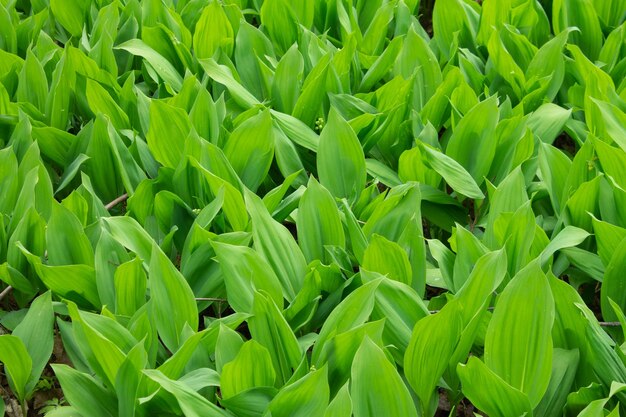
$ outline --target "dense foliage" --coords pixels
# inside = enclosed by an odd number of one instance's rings
[[[619,0],[436,0],[433,9],[414,0],[0,0],[0,254],[2,398],[0,409],[13,416],[30,409],[55,417],[212,416],[404,417],[482,413],[492,417],[539,416],[618,416],[626,410],[626,41],[626,2]]]

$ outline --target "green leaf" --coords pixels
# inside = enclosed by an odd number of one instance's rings
[[[349,385],[347,382],[339,391],[332,400],[329,405],[325,412],[324,417],[351,417],[353,412],[352,403],[349,390]]]
[[[273,160],[274,150],[273,123],[269,111],[265,110],[241,123],[232,133],[228,139],[224,148],[224,152],[241,180],[251,191],[256,192],[256,191],[267,175]]]
[[[93,377],[86,373],[80,372],[67,365],[61,364],[53,364],[52,367],[59,381],[64,393],[65,399],[82,415],[92,415],[96,417],[113,417],[117,415],[117,402],[113,393],[105,388]]]
[[[389,278],[402,283],[410,285],[412,280],[412,269],[407,254],[401,246],[396,243],[391,241],[380,235],[374,234],[370,239],[369,244],[364,253],[362,267],[367,270],[376,272],[385,275]]]
[[[539,403],[549,384],[552,362],[552,344],[551,331],[555,314],[553,297],[548,282],[537,261],[534,261],[516,275],[507,286],[500,296],[485,336],[485,364],[507,383],[525,394],[533,407]]]
[[[224,399],[230,398],[249,389],[257,387],[270,387],[274,385],[276,376],[268,350],[253,339],[243,344],[236,357],[231,361],[225,364],[222,370],[220,387]]]
[[[541,252],[541,262],[543,264],[556,252],[562,249],[576,246],[582,243],[590,235],[587,231],[571,226],[566,226],[557,236],[553,238],[545,249]]]
[[[231,245],[214,241],[212,244],[224,275],[227,298],[232,308],[238,312],[252,312],[252,308],[255,290],[265,290],[275,303],[282,306],[283,300],[283,292],[280,282],[268,263],[255,251],[247,247]]]
[[[94,251],[86,235],[80,222],[75,215],[62,205],[58,203],[54,202],[52,208],[52,214],[48,222],[46,233],[46,238],[48,245],[48,257],[50,265],[86,264],[84,265],[94,266]]]
[[[616,320],[617,318],[609,302],[611,300],[615,302],[623,311],[626,307],[626,301],[624,287],[624,280],[620,278],[626,262],[626,239],[622,239],[619,244],[615,247],[610,261],[606,267],[603,282],[601,289],[601,304],[603,317],[607,320]]]
[[[146,296],[147,280],[142,261],[138,256],[132,260],[119,265],[115,271],[114,277],[115,297],[115,310],[117,314],[122,315],[132,316],[146,303]]]
[[[298,415],[318,417],[323,417],[329,401],[329,395],[327,368],[323,368],[309,373],[302,378],[280,390],[279,392],[269,405],[268,409],[273,417],[285,417]]]
[[[268,349],[277,375],[277,386],[280,386],[289,380],[295,369],[297,369],[302,357],[302,353],[295,335],[278,307],[272,299],[260,292],[256,292],[252,311],[253,315],[248,321],[252,337]]]
[[[276,43],[280,52],[287,51],[292,44],[298,40],[298,19],[291,2],[283,0],[268,0],[263,2],[260,11],[261,22],[268,32],[273,41]]]
[[[371,417],[384,415],[409,417],[418,415],[409,392],[393,364],[389,361],[380,347],[379,347],[367,337],[363,341],[354,358],[351,374],[351,395],[353,402],[354,417]]]
[[[194,391],[187,385],[183,382],[172,380],[168,378],[161,372],[157,370],[142,370],[147,377],[156,382],[164,389],[176,397],[177,401],[185,416],[196,417],[229,417],[230,414],[209,401],[198,393]]]
[[[324,248],[328,246],[334,246],[345,248],[345,236],[336,202],[329,191],[317,182],[314,177],[310,177],[307,188],[300,200],[298,208],[298,220],[296,224],[299,244],[308,262],[318,259],[329,263],[330,257]]]
[[[51,293],[48,291],[35,299],[30,306],[26,315],[19,325],[14,329],[12,334],[20,339],[23,343],[32,361],[32,368],[25,391],[27,393],[32,392],[52,354],[54,341],[53,327],[54,321],[54,313],[52,305]]]
[[[321,134],[318,152],[317,165],[320,183],[328,189],[336,198],[347,198],[351,201],[356,201],[364,188],[367,174],[363,150],[356,135],[350,126],[339,114],[336,110],[332,109],[329,115],[329,119]]]
[[[554,32],[558,33],[563,31],[570,27],[575,27],[580,30],[570,35],[572,43],[579,45],[583,52],[592,60],[596,59],[601,48],[603,37],[598,17],[594,8],[594,3],[587,0],[555,0],[552,6],[552,11]]]
[[[422,142],[418,142],[419,147],[425,164],[442,176],[447,183],[457,192],[470,198],[479,199],[483,199],[484,195],[470,174],[458,163],[453,159]]]
[[[490,416],[495,417],[502,417],[532,415],[531,408],[528,398],[525,394],[511,386],[490,369],[479,359],[475,357],[471,357],[466,365],[459,364],[457,370],[463,385],[463,392],[472,403],[478,408]]]
[[[435,394],[435,389],[441,377],[447,368],[448,364],[460,337],[463,326],[463,320],[458,303],[449,303],[440,312],[425,317],[418,321],[413,330],[411,338],[405,354],[404,367],[407,379],[420,400],[422,414],[431,416],[434,412],[431,399]]]
[[[562,415],[564,407],[567,401],[567,397],[570,391],[575,378],[580,356],[578,350],[567,350],[555,348],[553,359],[551,379],[546,393],[534,411],[534,414],[539,417],[548,416],[552,416],[556,417]]]
[[[231,71],[226,66],[220,65],[210,57],[209,59],[198,60],[202,67],[209,77],[226,87],[237,103],[238,103],[245,108],[250,108],[260,104],[259,100],[241,85],[233,76]]]
[[[152,100],[150,106],[150,126],[146,137],[149,148],[156,160],[166,167],[175,168],[182,159],[185,146],[185,140],[190,133],[191,127],[188,115],[181,109],[170,105],[160,100]]]
[[[158,332],[165,345],[172,351],[176,351],[181,342],[181,333],[186,325],[190,327],[196,332],[198,328],[198,311],[193,292],[185,279],[172,263],[154,243],[149,267],[151,296],[154,301],[154,310]]]
[[[383,279],[378,279],[367,283],[357,289],[345,298],[328,316],[321,329],[313,350],[311,361],[314,365],[318,366],[324,343],[336,334],[342,333],[366,322],[374,307],[375,295],[376,289]]]
[[[470,173],[477,184],[481,184],[489,171],[496,151],[497,141],[495,130],[499,117],[499,110],[497,106],[497,97],[494,96],[474,106],[461,120],[455,128],[446,148],[446,154],[458,162]]]
[[[203,10],[196,25],[193,37],[193,45],[195,54],[198,59],[212,58],[219,49],[222,49],[229,57],[232,53],[234,41],[234,36],[233,29],[221,3],[217,1],[211,1]]]
[[[297,45],[293,45],[285,53],[277,65],[272,87],[272,96],[275,107],[278,111],[290,114],[293,110],[300,94],[300,89],[302,81],[304,68],[304,61],[302,55],[298,50]]]
[[[292,235],[286,228],[271,217],[261,199],[254,194],[246,190],[245,195],[246,205],[251,218],[253,239],[255,249],[264,256],[276,273],[280,281],[287,300],[291,302],[302,286],[305,274],[306,262],[302,253]]]
[[[170,86],[172,90],[176,92],[180,91],[182,87],[183,79],[174,66],[165,58],[140,39],[131,39],[114,48],[124,50],[134,55],[142,57],[150,64],[165,83]]]
[[[70,0],[69,2],[62,0],[50,0],[50,7],[54,16],[69,33],[73,36],[78,37],[82,34],[84,25],[91,2],[87,0]]]
[[[27,394],[26,389],[32,370],[32,360],[23,342],[19,337],[12,335],[5,334],[0,336],[0,361],[4,363],[4,367],[7,374],[10,387],[20,402],[24,402]]]
[[[96,307],[100,306],[100,301],[96,284],[95,271],[93,267],[85,265],[75,265],[53,266],[44,265],[39,257],[31,253],[19,242],[18,247],[27,259],[29,264],[34,268],[37,274],[46,287],[58,294],[85,307]]]

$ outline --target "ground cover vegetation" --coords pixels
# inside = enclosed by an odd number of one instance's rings
[[[445,415],[528,416],[618,416],[626,411],[626,35],[626,3],[621,0],[439,0],[421,3],[415,0],[0,0],[0,360],[2,364],[0,414],[98,417],[167,416],[219,416],[400,417]]]

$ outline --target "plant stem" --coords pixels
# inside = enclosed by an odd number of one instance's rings
[[[3,290],[0,294],[0,301],[6,296],[10,293],[13,288],[12,286],[9,286]]]
[[[109,210],[114,207],[118,204],[128,199],[128,195],[129,194],[125,193],[107,204],[105,206],[106,209]]]

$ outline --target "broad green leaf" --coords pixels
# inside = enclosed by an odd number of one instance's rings
[[[219,64],[211,58],[208,59],[204,59],[199,61],[206,74],[217,82],[225,86],[236,101],[245,108],[250,108],[261,103],[235,79],[228,67]]]
[[[444,59],[448,59],[453,53],[453,44],[458,43],[460,39],[463,43],[475,37],[478,28],[477,13],[460,0],[445,0],[434,3],[432,23],[438,48],[441,52]],[[464,44],[461,46],[470,46]]]
[[[561,416],[566,403],[568,395],[571,389],[579,362],[579,350],[567,350],[555,348],[553,359],[551,380],[546,393],[539,404],[534,411],[534,414],[540,417],[545,416]]]
[[[217,1],[211,1],[203,10],[196,25],[193,37],[193,41],[194,53],[198,59],[212,58],[218,49],[220,49],[230,56],[232,53],[234,41],[234,35],[232,26],[224,10],[224,6]]]
[[[269,111],[265,110],[241,123],[232,133],[228,139],[224,148],[224,152],[243,183],[252,191],[256,191],[267,175],[274,157],[274,141],[272,124],[272,120]]]
[[[182,87],[183,79],[174,66],[170,62],[140,39],[131,39],[116,47],[116,49],[122,49],[134,55],[144,58],[154,69],[162,80],[170,86],[174,92],[180,91]]]
[[[528,126],[533,132],[535,136],[540,138],[545,144],[552,144],[556,138],[562,131],[567,121],[571,115],[571,111],[563,108],[552,103],[546,103],[541,106],[531,114],[528,120]]]
[[[237,65],[237,69],[243,85],[256,97],[261,100],[269,95],[268,92],[271,88],[271,75],[266,63],[269,57],[274,57],[274,49],[272,43],[262,31],[246,22],[242,21],[237,32],[235,53],[234,57]],[[298,82],[293,85],[285,87],[292,91],[298,88]],[[274,83],[276,83],[276,77],[274,73]]]
[[[117,314],[130,316],[134,315],[138,309],[146,303],[146,295],[147,279],[143,267],[143,262],[138,256],[132,260],[119,265],[115,271],[114,277],[115,295],[115,310]]]
[[[50,265],[58,265],[81,264],[92,266],[94,265],[94,254],[92,246],[87,237],[79,220],[67,209],[62,205],[55,202],[52,207],[52,214],[48,222],[46,233],[46,238],[48,245],[48,257]]]
[[[362,263],[362,267],[367,270],[376,272],[385,275],[389,278],[402,283],[410,285],[412,280],[412,269],[407,254],[401,246],[396,243],[391,241],[380,235],[374,234],[370,239],[369,245],[365,250]]]
[[[275,381],[276,376],[270,355],[266,348],[254,340],[251,340],[243,344],[236,357],[231,361],[225,364],[222,370],[220,387],[224,399],[227,399],[249,389],[256,387],[264,387],[273,386]]]
[[[461,120],[455,128],[446,148],[446,154],[457,161],[470,173],[477,184],[481,184],[488,172],[495,154],[497,145],[495,133],[496,124],[499,118],[499,113],[496,97],[492,97],[473,107]]]
[[[292,112],[300,94],[300,89],[302,81],[304,68],[304,60],[296,45],[292,45],[285,53],[277,65],[272,87],[272,96],[274,105],[277,110],[288,114]]]
[[[292,3],[285,0],[268,0],[263,2],[260,11],[261,21],[272,39],[278,47],[279,51],[284,52],[288,50],[293,43],[297,41],[298,37],[298,18],[292,5]]]
[[[223,243],[213,242],[212,244],[224,275],[224,281],[226,288],[227,298],[231,306],[235,311],[251,313],[252,309],[255,291],[262,290],[266,292],[276,304],[282,306],[283,300],[283,292],[280,282],[268,263],[255,251],[247,247],[231,245]]]
[[[373,309],[371,318],[375,320],[385,319],[385,325],[383,334],[383,338],[386,344],[392,344],[398,349],[391,352],[398,363],[403,363],[404,355],[411,338],[413,328],[417,322],[428,314],[428,309],[414,289],[402,283],[384,278],[380,283],[375,296],[375,304]],[[362,277],[366,282],[370,280],[369,275],[373,275],[372,279],[379,278],[374,274],[366,274],[366,271],[361,271]]]
[[[140,257],[144,263],[148,264],[150,263],[154,241],[145,229],[143,229],[136,220],[131,217],[105,217],[100,218],[107,227],[114,238],[124,246],[129,249]]]
[[[79,37],[83,31],[83,28],[85,24],[86,16],[91,4],[91,2],[87,0],[71,0],[69,3],[61,0],[50,0],[50,7],[54,16],[61,24],[72,36]]]
[[[87,78],[86,81],[86,86],[85,95],[91,109],[94,114],[103,113],[111,120],[111,122],[116,129],[122,129],[129,128],[130,126],[129,118],[122,108],[121,109],[114,99],[101,84],[91,79]]]
[[[318,363],[324,363],[324,366],[328,366],[331,392],[335,392],[343,384],[349,380],[351,373],[351,368],[353,361],[355,355],[362,343],[364,338],[368,337],[379,346],[383,344],[382,336],[384,324],[383,320],[371,322],[360,325],[342,333],[336,335],[326,342]]]
[[[345,236],[336,202],[328,190],[318,183],[315,178],[310,177],[307,188],[300,200],[298,208],[298,220],[296,224],[299,244],[308,262],[318,259],[327,262],[331,259],[324,249],[326,245],[331,246],[345,247]]]
[[[541,252],[541,262],[543,264],[556,252],[562,249],[576,246],[582,243],[590,234],[584,230],[571,226],[566,226],[558,235],[553,238],[545,249]]]
[[[14,329],[12,334],[20,339],[23,343],[32,361],[32,368],[25,392],[29,393],[33,391],[45,367],[49,360],[53,350],[54,338],[53,330],[54,318],[54,313],[52,305],[51,293],[48,291],[35,299],[30,306],[26,315],[19,325]]]
[[[305,273],[305,259],[295,240],[289,231],[271,217],[261,199],[246,189],[245,194],[246,205],[251,218],[254,247],[258,252],[264,256],[273,269],[281,283],[286,299],[290,302],[301,288]]]
[[[441,377],[447,368],[448,364],[460,337],[463,326],[463,318],[460,312],[459,304],[454,302],[447,305],[438,313],[424,317],[415,326],[404,359],[404,367],[407,379],[420,400],[421,410],[424,415],[433,415],[431,398],[435,395],[435,389]]]
[[[325,342],[335,335],[349,330],[366,322],[374,307],[376,289],[380,284],[383,279],[376,279],[358,288],[344,299],[329,315],[321,329],[312,353],[311,361],[316,366],[320,365],[319,360]]]
[[[332,400],[329,405],[325,412],[324,417],[352,417],[353,408],[349,390],[349,385],[347,382],[339,391]]]
[[[453,159],[424,143],[418,142],[418,145],[422,153],[423,160],[427,166],[435,171],[442,176],[447,183],[457,192],[470,198],[479,199],[483,199],[484,195],[472,177],[470,173],[465,170],[462,166]]]
[[[8,377],[9,385],[20,402],[26,401],[26,389],[32,370],[32,361],[28,351],[21,339],[13,335],[5,334],[0,336],[0,360],[3,364]]]
[[[117,402],[115,397],[112,392],[103,387],[95,378],[88,374],[76,370],[68,365],[60,364],[53,364],[52,367],[58,379],[68,402],[72,404],[72,407],[82,415],[91,415],[99,417],[112,417],[117,415]]]
[[[615,247],[610,261],[606,267],[603,282],[601,289],[601,304],[603,317],[607,320],[614,320],[617,318],[608,300],[614,301],[622,310],[626,307],[626,300],[624,297],[623,280],[619,278],[624,268],[626,248],[626,239],[622,239],[619,244]]]
[[[366,168],[363,150],[355,133],[346,121],[333,108],[329,115],[329,119],[321,134],[318,152],[317,166],[320,182],[324,186],[337,198],[347,198],[352,201],[356,201],[365,186],[366,175]]]
[[[553,297],[547,279],[535,260],[516,275],[506,287],[500,296],[489,325],[485,339],[485,363],[491,370],[508,384],[527,395],[531,405],[535,406],[539,403],[549,384],[553,355],[551,332],[555,314]]]
[[[195,332],[198,327],[198,311],[193,292],[185,279],[160,249],[154,243],[151,256],[149,280],[151,292],[151,298],[154,302],[154,311],[159,334],[165,345],[172,351],[176,351],[181,342],[181,333],[186,325],[190,326]]]
[[[86,265],[74,265],[52,266],[44,265],[39,257],[31,253],[20,243],[17,244],[18,248],[27,259],[45,286],[55,293],[75,302],[83,307],[95,306],[96,307],[100,306],[100,302],[97,289],[94,268]]]
[[[595,10],[593,2],[586,0],[555,0],[552,5],[552,15],[554,32],[558,33],[563,31],[570,27],[576,27],[580,30],[570,35],[572,43],[579,45],[583,52],[593,61],[597,58],[603,38],[599,20]]]
[[[147,140],[148,146],[157,161],[166,167],[175,168],[182,159],[185,141],[190,132],[191,128],[189,117],[182,109],[174,107],[160,100],[152,100],[150,106],[150,126],[147,135]]]
[[[317,417],[323,417],[329,401],[329,394],[327,368],[324,367],[309,373],[293,383],[282,388],[270,404],[268,408],[272,416],[279,417],[285,417],[299,415],[303,415]]]
[[[260,292],[256,292],[252,312],[253,316],[248,321],[252,337],[268,349],[270,355],[277,375],[277,385],[279,386],[287,382],[297,367],[301,360],[302,354],[295,335],[276,304],[272,299]]]
[[[506,274],[506,254],[503,250],[486,253],[480,257],[476,262],[465,284],[457,291],[456,298],[462,306],[463,325],[466,326],[478,312],[484,304],[486,300],[489,300],[504,279]]]
[[[479,359],[475,357],[471,357],[466,365],[459,364],[457,370],[463,385],[463,392],[472,403],[478,408],[490,416],[497,417],[502,417],[531,415],[531,407],[528,398],[525,394],[511,386],[490,369]]]
[[[121,365],[124,361],[124,353],[121,346],[114,342],[92,325],[87,319],[86,313],[81,313],[75,304],[69,304],[68,308],[70,316],[74,325],[74,332],[77,338],[80,339],[81,350],[92,368],[98,377],[107,385],[112,386],[115,384],[117,374]],[[96,316],[105,321],[111,321],[112,319],[102,316]]]
[[[221,373],[224,365],[229,362],[235,359],[244,342],[241,336],[235,331],[224,325],[219,326],[219,333],[217,337],[215,349],[215,358],[216,370]]]
[[[231,415],[196,392],[183,382],[172,380],[168,378],[158,370],[142,370],[147,377],[156,382],[165,390],[175,396],[181,409],[186,416],[195,417],[227,417]]]
[[[355,417],[371,417],[383,415],[405,416],[409,417],[418,415],[417,411],[409,392],[393,364],[389,361],[380,347],[379,347],[367,337],[363,341],[354,358],[351,374],[351,388],[350,392],[353,404],[353,412]]]

